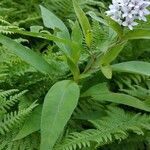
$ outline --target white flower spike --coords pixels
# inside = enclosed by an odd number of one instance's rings
[[[106,11],[107,15],[111,17],[114,20],[120,24],[120,25],[128,27],[131,30],[133,30],[133,27],[139,24],[134,20],[140,20],[147,21],[146,16],[150,14],[150,11],[147,9],[150,5],[150,0],[112,0],[112,4],[109,7],[109,11]]]

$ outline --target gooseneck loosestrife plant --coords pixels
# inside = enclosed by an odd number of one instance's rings
[[[138,20],[140,20],[147,21],[146,16],[150,14],[150,10],[149,12],[148,8],[150,5],[150,1],[148,0],[113,0],[112,3],[109,7],[110,10],[106,12],[108,16],[109,16],[114,20],[120,24],[120,25],[128,27],[131,30],[133,30],[133,27],[139,24],[135,21]]]
[[[108,11],[106,11],[108,3],[92,0],[88,1],[82,0],[46,0],[42,3],[48,8],[40,5],[41,15],[38,19],[42,18],[43,22],[40,20],[37,25],[30,19],[22,20],[18,22],[10,23],[0,18],[0,100],[0,150],[81,150],[97,150],[101,149],[118,150],[143,150],[149,148],[150,128],[150,84],[149,80],[150,76],[150,62],[149,53],[150,27],[145,27],[146,24],[140,28],[140,20],[150,22],[148,18],[150,2],[147,0],[113,0]],[[133,27],[139,23],[139,29]],[[14,16],[21,13],[19,10]]]

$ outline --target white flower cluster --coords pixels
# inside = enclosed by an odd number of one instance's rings
[[[150,14],[150,11],[147,9],[150,4],[150,0],[112,0],[112,4],[109,7],[109,11],[106,12],[108,16],[109,16],[114,20],[120,24],[120,25],[128,27],[131,31],[133,28],[133,26],[135,26],[139,24],[134,20],[140,20],[147,21],[146,16]]]

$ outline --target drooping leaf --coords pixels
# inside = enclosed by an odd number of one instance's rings
[[[73,43],[68,39],[66,39],[58,37],[56,35],[41,33],[33,32],[29,31],[31,32],[22,30],[14,29],[8,29],[5,31],[8,31],[19,34],[32,37],[39,38],[52,41],[62,43],[67,45],[72,46]]]
[[[139,109],[144,110],[150,112],[150,107],[145,103],[136,98],[126,94],[116,93],[108,92],[110,93],[102,93],[98,95],[94,95],[92,96],[94,100],[100,101],[103,102],[103,101],[112,102],[117,104],[121,104],[133,107]]]
[[[58,37],[55,35],[49,34],[39,33],[26,31],[22,30],[14,29],[7,29],[7,31],[11,31],[11,32],[23,35],[32,37],[39,38],[51,41],[54,41],[56,43],[62,43],[62,45],[65,45],[72,48],[71,55],[75,62],[79,59],[81,48],[82,50],[81,44],[74,40],[72,42],[70,39],[66,39],[59,37]],[[65,51],[63,51],[66,55],[68,52],[69,54],[70,48],[69,51],[66,51],[66,48]],[[61,50],[63,50],[62,48]]]
[[[11,51],[18,56],[23,60],[34,67],[39,71],[46,74],[48,74],[52,73],[50,72],[55,70],[56,69],[52,67],[42,58],[43,57],[39,55],[33,51],[25,47],[19,43],[18,43],[10,38],[7,37],[1,34],[0,35],[0,43],[2,43],[7,49]]]
[[[128,40],[139,39],[150,39],[150,30],[148,29],[137,29],[130,31],[126,33],[123,37],[124,40]]]
[[[40,6],[42,15],[42,18],[45,26],[54,30],[58,30],[56,34],[57,36],[58,37],[65,40],[70,41],[70,44],[69,42],[65,43],[60,41],[61,42],[54,40],[54,41],[58,47],[62,50],[67,57],[67,59],[71,59],[68,61],[72,61],[72,59],[75,66],[78,61],[80,56],[81,46],[79,45],[82,45],[76,42],[78,41],[73,41],[73,42],[71,41],[69,32],[67,28],[63,22],[54,14],[50,11],[44,7],[42,6]],[[76,72],[72,73],[75,74],[76,74]],[[70,68],[71,70],[73,69],[71,68]]]
[[[64,128],[71,116],[74,110],[77,105],[79,96],[79,90],[80,92],[78,85],[74,82],[69,80],[65,80],[63,81],[57,82],[49,91],[45,98],[42,112],[41,127],[41,150],[52,150],[53,147],[56,142],[56,141],[62,132]]]
[[[113,65],[112,66],[113,71],[120,72],[126,72],[130,73],[139,74],[143,75],[150,76],[150,63],[141,61],[128,61],[130,62],[125,62]]]
[[[90,23],[89,23],[88,19],[83,11],[78,4],[76,0],[73,0],[73,3],[74,9],[78,19],[83,31],[84,37],[85,35],[85,40],[88,47],[90,47],[92,40],[92,36]]]
[[[42,109],[42,105],[39,105],[32,113],[27,119],[24,124],[22,128],[14,139],[15,140],[19,140],[26,137],[27,136],[33,133],[33,132],[37,132],[36,131],[40,130],[41,115]]]
[[[114,93],[110,91],[109,90],[106,84],[107,83],[102,83],[98,84],[90,88],[86,91],[85,92],[82,96],[85,97],[92,97],[94,100],[102,102],[107,101],[105,102],[110,102],[118,104],[121,104],[133,107],[139,109],[144,110],[150,112],[150,106],[149,106],[145,103],[136,98],[126,94],[118,93]]]

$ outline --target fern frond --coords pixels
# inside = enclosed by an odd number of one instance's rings
[[[106,41],[108,37],[108,34],[102,26],[101,27],[98,21],[94,21],[93,19],[92,26],[92,31],[93,39],[92,43],[91,50],[95,50],[93,51],[99,50],[100,46],[101,46],[102,42]]]
[[[8,25],[11,25],[8,21],[4,20],[3,17],[0,17],[0,23]]]
[[[19,91],[18,89],[12,89],[10,90],[5,91],[1,90],[0,93],[0,97],[4,97],[9,96]]]
[[[134,89],[133,85],[140,85],[144,83],[147,83],[145,82],[149,79],[147,78],[149,77],[140,75],[127,74],[123,75],[121,74],[117,74],[116,79],[114,75],[114,79],[113,79],[120,89],[124,89],[122,88],[127,87],[133,89]]]
[[[80,149],[86,147],[90,147],[91,143],[95,143],[95,146],[100,146],[113,142],[114,140],[118,140],[120,141],[127,138],[129,134],[129,130],[130,131],[139,135],[143,135],[145,129],[150,130],[150,120],[149,116],[146,115],[125,113],[122,109],[111,107],[107,112],[107,116],[102,118],[101,120],[95,120],[89,121],[95,126],[95,130],[93,127],[93,129],[85,130],[80,133],[74,132],[76,133],[72,133],[65,138],[61,145],[56,145],[56,150],[73,150]]]
[[[135,97],[137,97],[141,99],[146,100],[150,99],[150,90],[147,89],[137,85],[133,86],[136,88],[134,89],[123,89],[119,90],[121,91]]]
[[[119,92],[120,91],[127,94],[141,99],[142,100],[146,100],[150,99],[150,89],[147,85],[149,77],[140,75],[136,75],[128,74],[124,75],[120,74],[120,75],[117,74],[116,78],[113,79],[115,83],[116,83],[119,88]]]
[[[17,30],[21,29],[17,26],[12,25],[7,23],[7,25],[0,25],[0,33],[7,34],[14,34],[14,32],[10,30],[13,29],[19,29]]]
[[[14,32],[7,30],[11,27],[9,26],[0,26],[0,33],[7,34],[13,34]]]
[[[147,133],[145,136],[139,135],[129,135],[131,136],[121,142],[115,142],[107,146],[105,146],[101,149],[105,150],[109,150],[107,149],[112,150],[139,150],[150,149],[146,146],[148,146],[148,142],[146,138],[148,137]]]
[[[104,111],[102,110],[104,110],[104,106],[100,103],[99,103],[96,101],[94,101],[90,99],[87,100],[85,101],[86,100],[81,100],[74,112],[73,115],[74,118],[77,119],[87,120],[96,119],[100,117],[99,113],[100,113],[102,117],[104,115]]]
[[[13,140],[17,133],[19,132],[16,131],[14,131],[10,133],[7,133],[7,135],[0,135],[0,150],[39,150],[40,136],[40,134],[36,132],[35,132],[32,134],[20,140],[15,141]]]
[[[37,105],[35,101],[34,103],[30,105],[27,109],[21,110],[18,112],[17,111],[13,112],[12,112],[9,114],[4,115],[4,117],[2,121],[0,123],[0,134],[5,134],[6,132],[10,132],[11,129],[15,127],[16,127],[21,124],[24,120],[32,111],[38,104]]]
[[[20,97],[26,93],[28,91],[26,90],[25,90],[12,96],[11,95],[8,99],[5,97],[13,93],[19,91],[15,89],[14,89],[12,90],[11,90],[0,92],[0,105],[1,103],[0,107],[0,111],[5,111],[11,107],[17,103],[15,102],[18,102]]]

